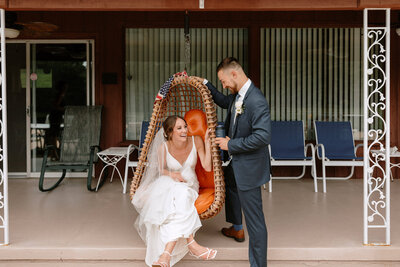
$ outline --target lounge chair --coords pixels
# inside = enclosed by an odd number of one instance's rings
[[[349,121],[339,122],[332,122],[314,121],[314,126],[316,138],[317,157],[322,160],[322,177],[316,177],[323,180],[323,192],[326,193],[326,180],[345,180],[350,179],[353,175],[355,166],[364,167],[363,157],[356,157],[357,149],[363,146],[363,144],[354,145],[354,141],[351,123]],[[326,177],[326,166],[351,166],[351,171],[349,175],[345,177]]]
[[[271,166],[302,166],[302,172],[299,176],[289,177],[285,177],[271,176],[272,179],[301,179],[305,174],[306,166],[311,166],[311,174],[314,179],[314,191],[318,192],[316,175],[315,152],[314,145],[310,143],[305,146],[304,129],[303,121],[272,121],[271,126],[271,141],[270,145],[271,161]],[[307,150],[310,150],[312,156],[307,156]],[[270,191],[272,191],[271,184],[270,186]]]
[[[97,156],[96,152],[100,151],[99,145],[100,141],[101,123],[102,106],[67,106],[65,111],[64,120],[64,128],[61,141],[60,150],[60,161],[48,161],[49,149],[56,149],[52,146],[47,146],[45,149],[39,182],[39,190],[43,192],[55,189],[62,181],[65,177],[67,169],[68,170],[88,171],[87,182],[87,190],[94,191],[96,189],[91,187],[93,169],[93,165],[97,160]],[[61,177],[51,186],[45,189],[44,186],[45,172],[49,170],[57,170],[62,171]]]

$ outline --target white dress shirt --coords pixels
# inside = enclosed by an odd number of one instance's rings
[[[239,96],[236,100],[235,98],[235,102],[241,100],[242,102],[251,84],[251,80],[249,79],[248,78],[246,82],[239,91],[238,94]],[[235,113],[234,121],[235,123],[236,117],[236,113],[235,104],[234,102],[233,107],[232,107]],[[207,79],[203,79],[203,83],[205,86],[208,82],[208,80]]]
[[[251,84],[251,80],[249,78],[247,81],[242,87],[239,91],[238,93],[239,97],[237,98],[235,102],[238,101],[243,101],[244,98]],[[235,112],[234,123],[236,120],[236,115],[237,117],[236,110],[234,107]],[[234,104],[235,106],[235,103]]]

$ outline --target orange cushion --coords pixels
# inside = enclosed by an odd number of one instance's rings
[[[206,211],[214,201],[214,196],[215,192],[214,188],[205,188],[199,190],[199,196],[196,201],[195,204],[198,214],[200,214]]]
[[[207,210],[210,206],[214,200],[215,187],[214,180],[214,175],[213,171],[209,172],[205,171],[201,164],[200,158],[198,158],[195,170],[199,183],[200,188],[199,192],[199,196],[195,203],[196,208],[199,214],[200,214]],[[188,135],[193,136],[197,135],[202,137],[204,141],[204,136],[207,129],[207,121],[205,113],[202,110],[194,109],[187,112],[184,117],[188,125]]]
[[[194,109],[187,112],[184,117],[188,125],[188,134],[189,136],[193,136],[197,135],[202,137],[204,141],[204,136],[207,129],[207,121],[205,113],[202,110]]]
[[[198,157],[195,170],[199,183],[200,188],[215,188],[214,177],[214,172],[212,171],[209,172],[205,171],[201,164],[201,162],[199,158]]]

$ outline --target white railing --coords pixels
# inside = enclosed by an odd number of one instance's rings
[[[9,244],[9,230],[8,207],[8,161],[7,152],[8,154],[7,145],[7,122],[6,89],[6,56],[5,33],[5,10],[1,8],[0,13],[0,31],[1,45],[0,58],[1,64],[0,79],[1,85],[0,108],[1,112],[0,125],[0,138],[2,142],[0,144],[0,211],[0,227],[4,232],[4,240],[2,243],[0,240],[0,244],[5,245]]]
[[[363,220],[364,224],[364,245],[390,245],[390,145],[390,9],[364,9],[364,106],[364,216]],[[369,27],[368,18],[369,11],[384,11],[386,16],[386,26],[382,27]],[[374,229],[386,229],[385,242],[370,242],[368,237],[369,232]],[[378,120],[383,126],[379,128],[373,127]],[[378,152],[371,152],[374,148],[378,147]],[[370,144],[367,143],[370,138]],[[381,163],[384,163],[383,168]]]

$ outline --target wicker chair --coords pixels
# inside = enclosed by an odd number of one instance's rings
[[[141,179],[146,167],[148,149],[157,131],[162,126],[162,122],[170,115],[179,115],[183,117],[187,111],[194,109],[199,109],[205,112],[208,126],[211,130],[211,148],[215,190],[214,195],[214,200],[207,210],[198,215],[203,219],[214,217],[222,208],[225,198],[225,188],[220,156],[220,151],[215,141],[215,129],[217,121],[215,105],[207,87],[194,77],[189,77],[181,72],[179,75],[175,75],[164,98],[156,98],[153,108],[153,112],[150,123],[140,155],[138,165],[135,172],[131,187],[130,195],[133,196],[139,186]]]

